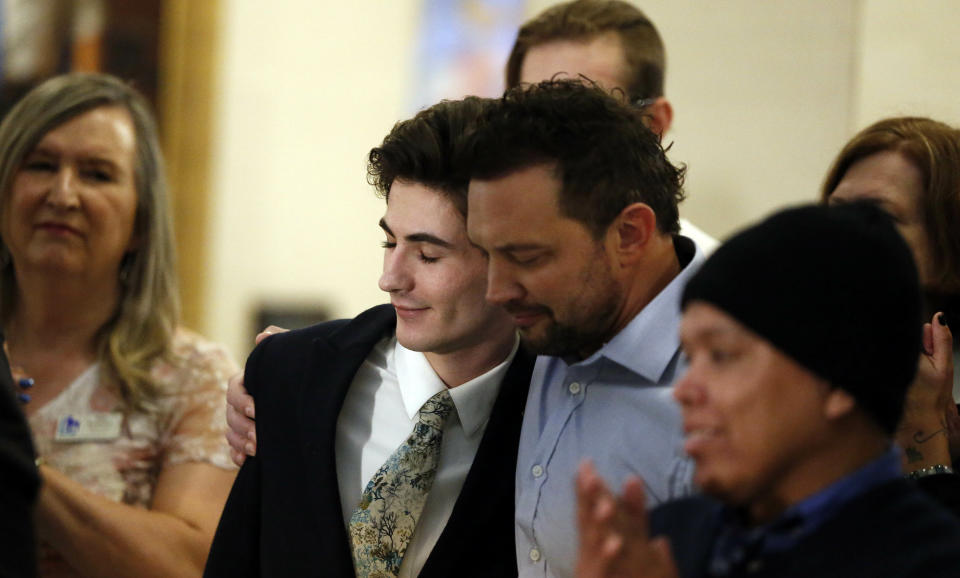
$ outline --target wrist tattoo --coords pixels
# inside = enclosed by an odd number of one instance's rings
[[[916,447],[912,446],[906,446],[904,450],[906,457],[907,463],[915,463],[924,460],[924,456]]]
[[[913,440],[915,443],[922,444],[932,439],[938,435],[947,435],[947,430],[944,426],[942,428],[933,432],[928,435],[924,436],[924,432],[922,430],[915,432],[913,436]]]

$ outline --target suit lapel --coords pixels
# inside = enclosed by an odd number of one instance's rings
[[[515,473],[521,425],[535,357],[527,352],[521,346],[505,376],[489,418],[484,434],[451,515],[421,573],[421,577],[457,575],[465,561],[476,557],[476,551],[483,549],[485,559],[484,563],[495,576],[516,575],[514,528]]]
[[[395,315],[391,306],[380,306],[367,311],[325,337],[314,339],[312,359],[308,370],[301,380],[298,403],[298,423],[304,442],[301,446],[308,487],[316,489],[308,494],[319,523],[326,534],[332,538],[324,548],[330,547],[329,555],[352,568],[348,539],[343,521],[336,465],[335,447],[337,419],[347,393],[357,371],[373,347],[382,339],[393,332],[395,325]]]

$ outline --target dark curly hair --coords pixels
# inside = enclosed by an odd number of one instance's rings
[[[397,179],[422,184],[445,194],[453,203],[456,209],[465,217],[467,212],[467,189],[469,174],[463,162],[466,158],[462,151],[467,135],[475,125],[481,113],[493,104],[494,100],[475,97],[469,97],[456,101],[446,100],[421,111],[411,119],[397,123],[379,146],[372,149],[368,156],[367,181],[376,188],[378,195],[389,201],[390,186]]]
[[[684,197],[682,186],[685,167],[672,165],[660,143],[660,138],[647,127],[641,112],[605,92],[595,83],[583,80],[554,80],[508,90],[502,98],[484,112],[465,150],[470,158],[462,164],[470,167],[471,178],[494,179],[534,165],[553,164],[562,186],[559,196],[560,213],[583,224],[599,239],[624,208],[636,202],[647,204],[655,212],[659,232],[675,235],[679,230],[678,204]]]

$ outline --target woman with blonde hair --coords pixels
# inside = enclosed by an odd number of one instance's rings
[[[226,378],[238,369],[224,350],[179,327],[173,241],[162,159],[155,124],[143,97],[119,80],[107,75],[74,74],[52,78],[31,91],[10,111],[0,127],[0,319],[14,376],[32,398],[25,406],[38,453],[43,486],[38,501],[36,519],[41,546],[40,574],[46,576],[200,576],[218,519],[235,474],[224,441],[223,402]]]

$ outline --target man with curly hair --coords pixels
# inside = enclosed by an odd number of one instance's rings
[[[468,236],[489,256],[487,300],[504,307],[512,316],[528,349],[539,354],[528,397],[517,465],[516,540],[520,576],[573,576],[576,544],[573,481],[580,460],[590,457],[604,478],[617,485],[630,475],[643,474],[651,505],[690,493],[690,463],[683,455],[679,412],[671,397],[671,385],[685,368],[677,337],[680,291],[704,258],[701,250],[679,231],[677,203],[682,199],[683,170],[671,164],[641,111],[587,82],[561,80],[514,88],[482,115],[468,151],[470,170]]]

